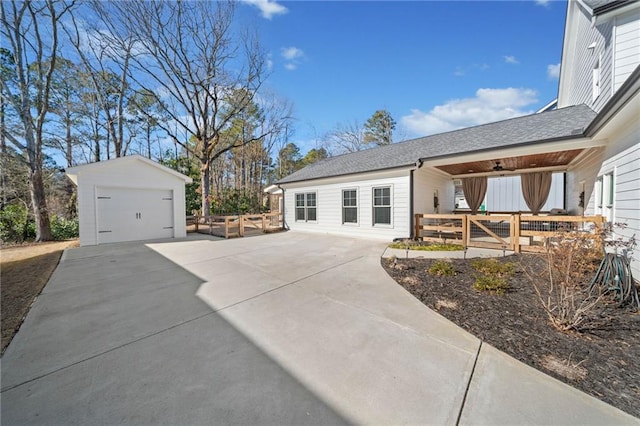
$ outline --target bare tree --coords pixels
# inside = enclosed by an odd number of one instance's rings
[[[102,113],[107,135],[107,141],[106,154],[108,159],[110,154],[109,144],[113,143],[113,151],[116,157],[125,156],[133,136],[128,130],[126,113],[127,101],[131,92],[130,83],[130,68],[132,57],[135,51],[136,42],[128,32],[112,20],[108,6],[99,1],[94,1],[85,5],[98,16],[91,25],[72,14],[71,19],[72,25],[67,25],[63,27],[71,43],[75,48],[93,89],[93,93]]]
[[[111,22],[107,25],[110,32],[134,43],[131,58],[131,75],[139,90],[154,94],[170,119],[157,123],[161,129],[198,159],[200,165],[203,214],[210,215],[210,163],[232,149],[259,141],[269,134],[279,131],[286,116],[257,127],[254,133],[231,137],[225,131],[232,125],[233,121],[259,100],[257,95],[266,76],[266,58],[255,38],[246,33],[237,34],[233,27],[235,6],[234,2],[180,2],[152,0],[148,1],[102,3],[101,19]],[[184,139],[184,132],[190,136]]]
[[[360,151],[369,147],[365,139],[365,134],[364,130],[356,120],[355,122],[344,124],[338,124],[335,129],[327,134],[324,138],[327,146],[329,147],[329,152],[341,154]]]
[[[20,2],[14,0],[0,2],[0,16],[2,23],[0,30],[0,36],[7,41],[13,58],[14,78],[10,80],[2,79],[2,99],[15,110],[22,126],[23,135],[6,133],[7,140],[21,152],[28,162],[30,190],[36,225],[36,241],[46,241],[52,238],[42,174],[43,167],[43,143],[44,125],[49,109],[50,90],[58,52],[58,27],[62,18],[73,6],[73,2],[50,0],[35,2],[28,1]]]

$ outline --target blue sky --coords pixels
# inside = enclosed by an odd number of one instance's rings
[[[562,46],[566,2],[562,1],[408,1],[404,2],[370,1],[276,2],[272,0],[247,0],[239,10],[240,18],[256,29],[264,48],[270,54],[271,74],[266,85],[269,90],[292,101],[296,120],[293,140],[305,152],[339,123],[363,123],[377,109],[388,109],[398,124],[394,139],[400,140],[508,118],[534,112],[557,96],[558,72]]]

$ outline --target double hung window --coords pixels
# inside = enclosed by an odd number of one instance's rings
[[[303,221],[308,222],[317,220],[317,196],[315,192],[310,192],[308,193],[295,193],[295,199],[296,203],[295,216],[296,221]]]

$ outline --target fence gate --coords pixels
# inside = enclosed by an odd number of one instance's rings
[[[497,249],[514,250],[516,235],[516,223],[514,215],[493,216],[483,215],[466,215],[466,230],[467,228],[465,245],[469,247],[476,247]]]

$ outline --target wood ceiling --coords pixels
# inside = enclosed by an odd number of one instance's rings
[[[501,158],[495,158],[494,160],[478,161],[465,163],[437,166],[437,168],[451,175],[462,175],[476,173],[481,173],[494,172],[493,168],[496,164],[496,161],[500,161],[500,165],[503,167],[504,171],[526,169],[532,169],[546,167],[565,166],[571,163],[582,151],[581,148],[576,150],[535,154],[517,157]]]

